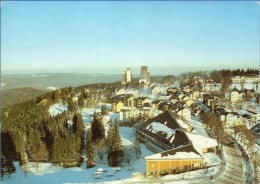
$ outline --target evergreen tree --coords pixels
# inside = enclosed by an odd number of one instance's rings
[[[90,129],[87,131],[86,146],[86,158],[87,158],[86,162],[87,168],[90,168],[95,166],[94,157],[94,148],[92,140],[92,133]]]
[[[124,151],[123,147],[122,142],[119,131],[119,126],[117,122],[115,122],[114,126],[109,129],[108,134],[107,140],[108,144],[107,143],[108,149],[108,157],[107,159],[110,166],[117,166],[119,165],[121,161],[124,156]]]
[[[9,159],[6,159],[3,166],[0,166],[4,168],[2,169],[4,169],[6,174],[8,174],[9,179],[10,177],[10,175],[17,172],[15,172],[16,170],[16,169],[13,163],[13,160]]]
[[[1,152],[1,177],[2,177],[7,174],[6,169],[6,162],[5,158]]]
[[[71,112],[76,112],[76,106],[72,99],[73,98],[69,98],[67,104],[68,102],[68,111]]]
[[[56,136],[54,139],[52,151],[52,159],[51,157],[52,162],[58,165],[66,167],[79,166],[81,162],[80,149],[80,140],[79,138],[74,136],[75,135],[67,135],[63,138]]]
[[[99,118],[95,112],[93,115],[93,119],[91,125],[92,137],[92,141],[95,142],[99,139],[105,138],[105,129],[103,124],[100,118],[100,116]]]
[[[84,100],[83,95],[80,95],[79,99],[78,100],[78,106],[81,108],[85,107],[84,106]]]
[[[79,113],[78,113],[74,115],[73,120],[73,124],[72,129],[73,127],[73,132],[76,136],[80,138],[80,147],[81,153],[84,149],[84,126],[82,120],[82,115]]]

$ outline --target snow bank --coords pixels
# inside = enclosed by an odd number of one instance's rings
[[[204,157],[204,162],[207,163],[207,166],[216,165],[221,164],[221,161],[217,155],[213,153],[206,153],[202,156]]]

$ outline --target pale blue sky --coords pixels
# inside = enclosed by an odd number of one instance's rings
[[[259,64],[260,6],[255,2],[179,2],[172,1],[156,2],[147,1],[141,2],[120,2],[116,1],[110,2],[80,2],[65,2],[59,1],[55,2],[47,1],[35,2],[4,2],[1,8],[1,59],[2,71],[32,69],[75,68],[112,67],[116,66],[121,67],[128,66],[137,67],[141,65],[182,67],[190,66],[199,67],[236,67],[253,67],[257,68]]]

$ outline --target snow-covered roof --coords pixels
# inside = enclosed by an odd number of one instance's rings
[[[151,132],[156,134],[157,133],[166,134],[166,139],[169,139],[174,133],[175,135],[175,131],[177,130],[170,129],[168,126],[164,125],[168,123],[166,121],[165,124],[163,124],[160,122],[153,122],[147,126],[146,129],[147,130]]]
[[[164,160],[181,159],[203,159],[203,157],[196,151],[192,145],[188,145],[186,146],[182,146],[184,147],[177,148],[163,152],[159,153],[149,156],[145,157],[146,160]]]
[[[188,129],[189,128],[187,124],[185,123],[180,119],[175,118],[177,119],[176,120],[181,127],[185,129]]]
[[[209,148],[216,147],[218,145],[217,140],[210,138],[199,135],[194,134],[186,132],[186,134],[191,141],[195,149],[200,153],[202,153],[202,148]]]

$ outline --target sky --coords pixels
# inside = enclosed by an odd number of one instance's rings
[[[156,2],[152,1],[132,2],[113,1],[108,2],[100,1],[91,2],[73,1],[43,1],[39,2],[31,1],[27,2],[2,2],[1,7],[1,71],[40,70],[60,70],[69,71],[73,69],[79,69],[87,72],[94,68],[139,67],[144,64],[154,68],[213,68],[259,68],[260,53],[260,2],[197,2],[166,1]]]

